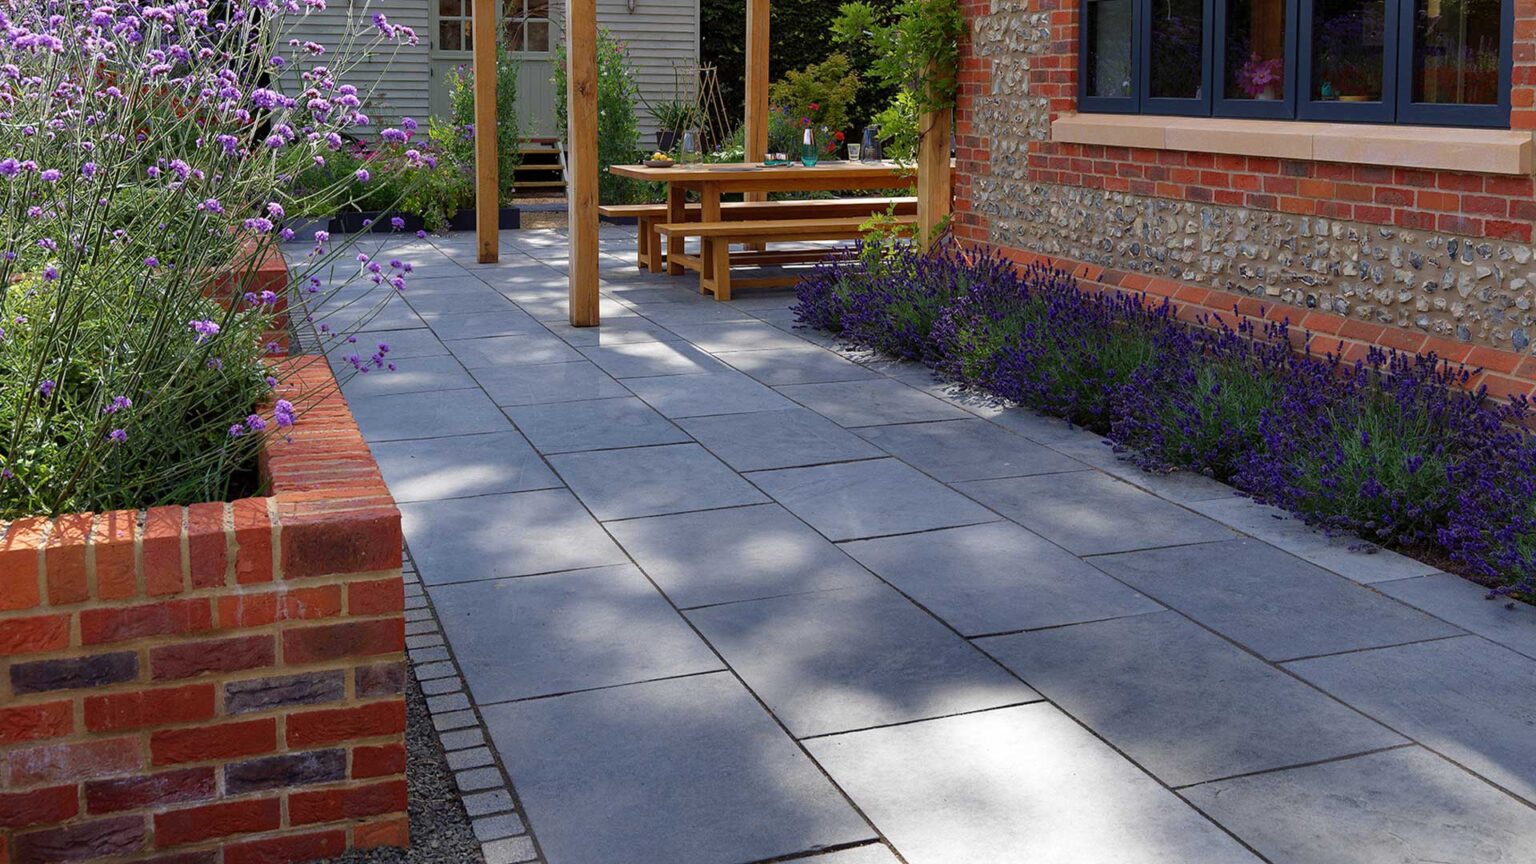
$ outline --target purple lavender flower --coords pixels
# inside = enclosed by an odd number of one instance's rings
[[[128,437],[127,433],[123,428],[118,428],[110,431],[107,436],[108,440],[114,443],[120,444],[126,442]]]
[[[41,381],[38,387],[38,393],[45,398],[50,397],[56,388],[56,384],[53,380],[50,379]]]

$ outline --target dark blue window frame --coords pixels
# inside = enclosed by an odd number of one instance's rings
[[[1150,76],[1150,0],[1133,0],[1131,54],[1132,94],[1125,97],[1100,97],[1087,94],[1088,6],[1097,0],[1079,0],[1078,108],[1085,113],[1113,113],[1420,125],[1509,128],[1513,31],[1513,0],[1501,0],[1498,105],[1418,103],[1412,102],[1414,15],[1422,0],[1388,0],[1385,4],[1382,93],[1380,102],[1348,102],[1311,99],[1312,83],[1314,0],[1286,0],[1285,67],[1284,98],[1271,100],[1232,98],[1225,92],[1227,51],[1225,44],[1229,0],[1205,0],[1201,64],[1202,86],[1197,99],[1152,98],[1148,95]]]

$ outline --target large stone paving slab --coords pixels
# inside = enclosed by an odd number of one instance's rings
[[[665,375],[693,374],[724,371],[728,367],[705,352],[683,342],[644,342],[581,349],[582,354],[616,379]]]
[[[687,435],[639,399],[628,397],[528,405],[507,408],[507,414],[538,450],[546,454],[591,450],[682,443],[690,440]]]
[[[842,549],[967,636],[1055,626],[1157,611],[1163,607],[1020,526],[1005,521],[981,525],[844,543]]]
[[[877,378],[878,374],[825,349],[801,342],[800,346],[793,348],[725,352],[717,355],[724,362],[766,384],[775,385],[834,382]]]
[[[875,458],[886,454],[856,435],[808,409],[795,406],[785,410],[682,419],[678,423],[697,440],[738,471],[752,471]]]
[[[1273,661],[1417,641],[1459,634],[1461,630],[1274,548],[1248,538],[1222,542],[1142,551],[1093,559],[1096,566]]]
[[[688,616],[739,675],[797,737],[816,736],[1034,701],[1039,695],[888,586],[874,586],[713,606],[688,612]]]
[[[715,673],[494,706],[484,712],[491,736],[515,783],[529,821],[550,864],[741,864],[874,839],[875,833],[807,757],[729,673]]]
[[[664,446],[562,454],[549,458],[554,467],[578,497],[603,521],[765,503],[768,498],[695,443]]]
[[[1125,483],[1096,472],[1071,473],[970,482],[956,488],[1079,556],[1200,542],[1231,539],[1234,533],[1218,524]]]
[[[404,536],[427,584],[433,585],[628,563],[627,557],[567,490],[548,490],[401,504]]]
[[[477,388],[348,398],[348,403],[362,433],[368,442],[430,438],[507,431],[510,422],[497,406]]]
[[[513,366],[478,369],[471,373],[476,381],[497,404],[504,407],[602,399],[631,396],[631,391],[590,362],[582,361],[538,366]]]
[[[529,366],[578,361],[583,358],[576,350],[551,334],[546,332],[537,334],[522,334],[447,342],[447,348],[470,370],[506,366]]]
[[[350,401],[392,394],[415,393],[473,388],[476,382],[457,360],[450,356],[439,355],[408,358],[397,361],[395,370],[377,370],[364,374],[342,373],[343,391]],[[429,332],[424,331],[390,331],[395,332]]]
[[[872,576],[830,542],[777,505],[770,504],[619,521],[608,525],[608,529],[677,606],[684,608],[875,583]]]
[[[680,324],[669,327],[672,331],[704,350],[713,353],[754,350],[777,349],[796,350],[808,345],[805,341],[772,325],[754,320],[706,324]]]
[[[781,393],[845,427],[854,427],[965,418],[971,416],[963,410],[897,381],[883,378],[861,381],[791,385],[778,388]]]
[[[752,473],[752,481],[791,511],[834,541],[907,533],[998,520],[995,514],[894,458]]]
[[[720,660],[633,565],[620,566],[432,587],[429,593],[477,705],[487,704],[723,669]]]
[[[1470,636],[1286,663],[1292,672],[1431,749],[1484,776],[1530,802],[1536,802],[1536,749],[1530,745],[1530,731],[1536,724],[1536,661],[1477,637]]]
[[[944,482],[954,482],[1086,470],[1088,466],[981,419],[949,421],[873,427],[860,430],[862,436],[891,454]]]
[[[1040,703],[816,739],[806,742],[813,756],[849,795],[909,864],[1257,864],[1260,860],[1178,798],[1051,705]]]
[[[378,442],[370,447],[394,499],[401,502],[534,490],[561,486],[560,481],[521,435],[509,432],[409,441]]]
[[[626,379],[626,386],[660,413],[670,418],[731,414],[764,411],[793,407],[793,403],[764,385],[743,374],[732,370],[713,373]]]
[[[1310,562],[1358,582],[1369,583],[1426,575],[1436,572],[1436,568],[1400,554],[1374,546],[1352,535],[1331,536],[1320,530],[1312,528],[1282,510],[1245,498],[1229,497],[1189,503],[1190,508]]]
[[[1403,738],[1246,653],[1172,612],[1164,612],[980,640],[976,643],[1065,710],[1172,787],[1336,757],[1404,743]]]
[[[1449,622],[1536,660],[1536,607],[1502,598],[1489,600],[1487,589],[1456,575],[1441,573],[1433,575],[1373,584],[1376,590],[1403,601]]]
[[[1183,791],[1188,799],[1277,864],[1401,864],[1405,862],[1515,862],[1525,861],[1536,848],[1536,812],[1450,763],[1416,746],[1311,766],[1200,785]]]

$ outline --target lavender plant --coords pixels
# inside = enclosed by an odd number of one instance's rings
[[[216,499],[240,490],[260,445],[298,422],[294,405],[272,398],[287,317],[311,318],[323,307],[346,319],[317,323],[328,339],[355,342],[354,328],[404,283],[407,264],[348,252],[318,231],[309,255],[282,285],[258,281],[258,268],[292,232],[282,227],[288,212],[304,212],[309,196],[334,196],[335,187],[294,184],[294,176],[342,149],[343,136],[369,127],[364,91],[343,82],[348,63],[330,64],[326,47],[288,35],[302,17],[325,9],[322,0],[0,0],[0,517]],[[417,41],[413,33],[367,11],[349,18],[348,36],[334,48],[344,58],[387,55]],[[376,132],[382,144],[413,160],[413,122]],[[388,368],[387,345],[347,351],[353,371]],[[336,183],[369,180],[362,170]]]

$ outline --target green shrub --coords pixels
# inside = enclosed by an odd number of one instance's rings
[[[770,104],[786,113],[791,124],[798,126],[808,119],[812,127],[825,128],[833,132],[846,131],[849,121],[849,107],[856,97],[860,86],[860,77],[851,70],[849,58],[843,53],[834,53],[823,62],[811,64],[800,70],[792,70],[770,87]]]
[[[665,186],[613,175],[608,170],[611,165],[637,163],[645,155],[641,150],[636,109],[638,86],[629,67],[625,45],[617,40],[605,27],[598,32],[597,53],[598,86],[597,90],[599,199],[605,204],[647,203],[665,200]],[[560,136],[569,149],[567,101],[566,53],[563,45],[557,48],[555,67],[556,104],[561,106],[557,119]]]
[[[452,184],[446,174],[428,179],[427,184],[446,194],[459,194],[460,200],[448,212],[472,204],[475,163],[475,140],[474,71],[471,67],[460,66],[450,72],[448,80],[450,110],[448,119],[433,118],[429,124],[429,138],[441,161],[444,156],[465,176],[463,185]],[[521,136],[516,102],[520,64],[499,41],[496,54],[497,152],[500,205],[508,205],[512,199],[517,166],[521,164]]]

